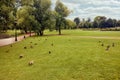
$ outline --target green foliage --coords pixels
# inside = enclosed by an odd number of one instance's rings
[[[117,21],[117,26],[120,26],[120,20]]]
[[[92,28],[93,23],[92,23],[90,18],[88,18],[85,22],[85,19],[82,20],[84,21],[81,21],[80,26],[80,28]]]
[[[80,26],[79,27],[80,21],[79,17],[76,17],[74,20],[74,21],[76,24],[76,28],[79,28]]]
[[[1,24],[0,28],[1,26],[0,30],[1,28],[0,32],[2,29],[3,31],[8,29],[9,24],[11,24],[10,21],[11,23],[10,17],[9,17],[11,12],[14,10],[14,6],[15,2],[14,0],[0,0],[0,26]]]
[[[55,11],[62,17],[66,17],[70,14],[70,10],[68,10],[68,8],[61,2],[59,1],[61,0],[58,0],[56,3]]]
[[[105,16],[96,16],[98,17],[94,17],[96,18],[93,20],[97,22],[97,26],[100,28],[103,28],[104,24],[105,24],[106,18]]]
[[[113,21],[110,17],[106,22],[107,22],[109,26],[113,27]]]
[[[90,18],[86,19],[88,20],[83,19],[80,23],[80,28],[98,28],[102,29],[107,28],[112,28],[115,27],[113,28],[118,27],[120,26],[119,21],[118,19],[118,21],[115,19],[107,18],[104,16],[96,16],[92,22]]]
[[[14,18],[13,11],[9,13],[9,18],[8,27],[9,29],[13,29],[14,23]]]
[[[34,2],[34,0],[21,0],[21,5],[23,6],[27,5],[25,6],[33,6]]]
[[[32,14],[34,10],[31,6],[24,6],[20,8],[17,12],[17,23],[20,27],[22,29],[26,31],[24,32],[26,32],[31,29],[32,29],[32,24],[35,24],[33,23],[35,19],[33,15]]]
[[[70,10],[61,2],[59,1],[61,0],[57,0],[55,10],[57,12],[56,21],[56,29],[59,30],[59,35],[61,35],[61,26],[64,24],[65,18],[66,17],[70,14]]]
[[[34,0],[34,6],[35,10],[34,14],[35,18],[39,24],[40,25],[41,25],[38,31],[38,35],[41,35],[42,36],[45,29],[45,27],[48,26],[49,22],[47,25],[46,24],[50,19],[50,15],[49,17],[50,11],[51,1],[49,0]]]
[[[66,29],[72,29],[76,26],[75,22],[72,21],[68,19],[66,21]]]

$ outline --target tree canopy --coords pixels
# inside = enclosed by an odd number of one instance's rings
[[[63,23],[64,25],[65,17],[66,17],[70,14],[70,10],[61,2],[59,1],[61,0],[57,0],[55,10],[57,12],[56,19],[56,24],[57,28],[59,31],[59,35],[61,35],[61,27]]]

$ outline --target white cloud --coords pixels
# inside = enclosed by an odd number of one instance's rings
[[[74,10],[73,11],[72,15],[71,13],[68,18],[73,19],[76,17],[84,18],[88,18],[89,17],[93,19],[95,16],[104,16],[113,18],[120,19],[120,0],[61,0],[70,10]],[[53,0],[51,1],[55,3],[57,0]]]

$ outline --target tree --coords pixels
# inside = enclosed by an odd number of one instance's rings
[[[49,13],[47,13],[48,19],[43,23],[47,26],[44,28],[50,29],[48,30],[53,31],[55,28],[56,22],[55,15],[55,11],[49,11]]]
[[[115,19],[113,19],[113,27],[116,27],[117,25],[117,20]]]
[[[75,22],[68,19],[66,21],[66,29],[72,29],[76,26]]]
[[[120,20],[117,21],[117,26],[120,27]]]
[[[87,28],[87,21],[83,18],[80,24],[80,28]]]
[[[0,0],[0,26],[1,24],[0,28],[1,30],[0,31],[3,30],[3,31],[7,31],[8,27],[8,26],[11,22],[10,19],[10,15],[13,10],[14,10],[14,6],[15,2],[14,0]]]
[[[108,19],[107,19],[106,23],[106,27],[109,28],[114,26],[113,20],[110,18]]]
[[[70,12],[66,6],[61,2],[58,0],[56,3],[55,11],[58,13],[56,20],[56,25],[59,31],[59,35],[61,35],[61,28],[62,24],[65,19],[65,17],[67,17],[70,13]]]
[[[37,22],[39,25],[36,31],[37,31],[38,35],[42,35],[41,36],[45,33],[44,32],[46,25],[47,27],[46,22],[50,19],[49,14],[50,10],[51,2],[50,0],[34,0],[34,6],[35,10],[34,14],[35,18],[37,21]]]
[[[97,24],[97,28],[104,28],[105,27],[106,17],[104,16],[98,16],[94,18],[94,22],[98,23]]]
[[[21,30],[22,29],[26,32],[24,33],[28,33],[28,30],[30,32],[30,36],[31,36],[31,32],[33,28],[33,25],[35,21],[35,18],[33,14],[34,13],[34,9],[33,4],[34,6],[34,0],[21,0],[21,7],[18,12],[18,17],[17,15],[18,19],[19,26],[21,26]]]
[[[76,17],[74,20],[74,21],[76,24],[76,28],[79,28],[80,21],[79,17]]]
[[[30,32],[30,36],[31,35],[32,25],[35,19],[33,15],[32,14],[34,10],[33,9],[31,6],[22,6],[17,12],[17,20],[18,24],[23,31],[24,29],[25,33],[27,33],[29,29]]]
[[[93,21],[92,26],[94,28],[98,28],[98,24],[97,21]]]
[[[34,3],[34,0],[17,0],[20,1],[20,5],[23,6],[31,6],[32,7]]]
[[[89,17],[85,22],[86,28],[91,28],[92,26],[91,19]]]

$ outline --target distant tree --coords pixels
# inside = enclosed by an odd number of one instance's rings
[[[119,26],[120,28],[120,20],[118,20],[116,24],[118,28]]]
[[[73,29],[76,25],[77,24],[73,21],[68,19],[66,21],[66,29]]]
[[[98,28],[98,24],[97,21],[93,21],[92,26],[94,28]]]
[[[92,27],[92,23],[90,18],[88,18],[86,22],[86,28],[91,28]]]
[[[65,19],[65,17],[67,17],[70,13],[70,12],[66,6],[61,2],[59,1],[61,0],[57,0],[55,10],[57,13],[58,14],[56,18],[56,25],[59,31],[59,35],[61,35],[61,28],[62,24]]]
[[[109,28],[114,26],[114,23],[112,19],[110,18],[108,19],[107,19],[106,23],[106,27]]]
[[[91,19],[89,18],[88,17],[87,22],[91,22]]]
[[[113,19],[113,27],[116,27],[117,25],[117,20],[115,19]]]
[[[85,19],[83,18],[80,24],[80,28],[85,28]]]
[[[91,28],[92,27],[92,23],[90,18],[89,17],[86,21],[83,17],[83,19],[80,24],[80,28]]]
[[[76,24],[76,28],[79,28],[80,21],[79,17],[76,17],[74,20],[74,21]]]
[[[106,17],[104,16],[98,16],[94,18],[94,22],[98,23],[97,24],[97,28],[104,28],[105,26],[106,21]]]

